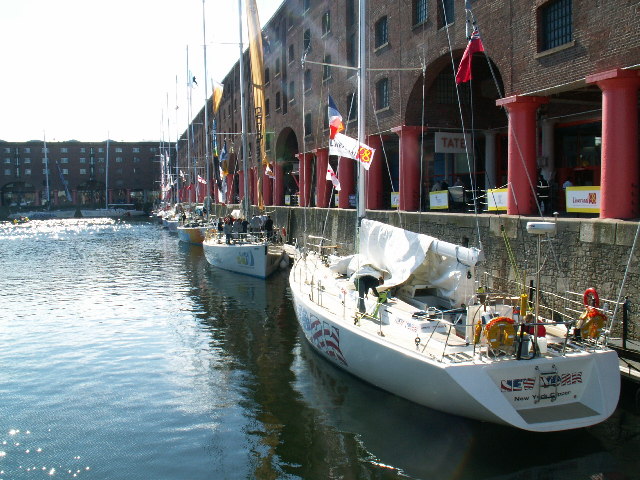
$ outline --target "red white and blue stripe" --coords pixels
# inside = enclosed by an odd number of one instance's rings
[[[330,133],[330,139],[334,139],[336,133],[343,131],[344,127],[342,117],[339,112],[334,101],[329,94],[328,101],[328,114]]]

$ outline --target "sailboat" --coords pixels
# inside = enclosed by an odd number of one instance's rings
[[[480,249],[458,245],[365,218],[362,182],[363,169],[360,165],[358,186],[356,254],[344,257],[326,256],[321,244],[318,252],[303,248],[292,268],[289,279],[298,321],[306,339],[316,352],[336,366],[373,385],[423,406],[456,415],[530,431],[547,432],[586,427],[604,421],[614,412],[619,398],[620,378],[617,354],[607,347],[604,315],[588,290],[585,294],[585,314],[581,320],[554,321],[539,314],[546,311],[536,290],[535,308],[524,293],[519,297],[502,297],[478,280],[476,267],[484,257]],[[365,70],[363,63],[364,55],[365,0],[360,0],[360,29],[358,122],[359,142],[364,138]],[[542,239],[553,235],[555,223],[530,221],[526,230],[537,238],[539,255]],[[375,295],[366,296],[364,287],[372,287]]]
[[[210,229],[202,245],[206,259],[214,267],[265,279],[286,262],[284,249],[278,233],[269,229],[262,232],[255,232],[247,234],[238,234],[234,239]],[[242,36],[242,7],[239,1],[240,58],[239,62],[240,76],[240,96],[242,135],[242,150],[244,175],[243,182],[244,194],[241,211],[235,212],[231,217],[248,219],[249,214],[249,172],[247,156],[248,149],[247,138],[248,132],[246,110],[247,106],[244,96],[244,70]],[[252,72],[254,88],[254,98],[259,96],[264,84],[262,61],[262,45],[257,8],[254,0],[249,0],[247,4],[247,19],[252,37],[250,45],[250,54],[252,58]],[[260,159],[264,150],[262,130],[264,123],[262,116],[265,110],[257,100],[256,117],[258,136],[256,158]]]

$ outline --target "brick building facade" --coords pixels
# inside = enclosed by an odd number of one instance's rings
[[[57,207],[74,206],[103,207],[107,204],[132,204],[141,207],[152,202],[158,197],[160,174],[159,147],[158,142],[82,142],[78,141],[46,142],[46,149],[43,141],[13,142],[0,141],[0,201],[2,207],[34,207],[46,205],[49,197],[50,204]],[[47,196],[47,180],[50,189]]]
[[[368,94],[365,142],[377,149],[375,161],[367,175],[367,208],[390,209],[398,197],[400,210],[413,211],[429,208],[429,191],[436,182],[454,183],[459,177],[472,191],[505,186],[509,191],[507,211],[511,214],[534,214],[537,210],[535,187],[540,174],[551,186],[547,208],[564,209],[563,185],[599,187],[601,218],[633,218],[640,215],[638,152],[638,97],[640,58],[640,5],[624,0],[578,2],[574,0],[476,0],[469,3],[484,46],[484,52],[473,55],[471,82],[456,84],[453,78],[468,41],[466,2],[454,0],[368,0],[366,54]],[[263,178],[265,204],[283,205],[287,194],[300,194],[303,203],[313,206],[331,206],[323,164],[329,160],[343,185],[337,206],[347,208],[354,189],[354,161],[328,157],[327,97],[332,95],[344,119],[347,135],[356,137],[356,74],[352,68],[357,62],[358,0],[286,0],[263,28],[267,138],[267,154],[274,167],[275,179]],[[225,141],[231,154],[227,179],[232,201],[242,196],[241,140],[240,129],[239,68],[237,63],[224,80],[225,90],[216,119],[219,145]],[[244,55],[245,87],[250,134],[254,131],[248,52]],[[458,144],[464,130],[468,135],[465,149],[438,147],[444,137]],[[201,128],[193,152],[203,160]],[[255,169],[251,169],[251,199],[256,204]],[[249,134],[248,158],[255,152],[254,135]],[[193,125],[202,125],[202,110]]]

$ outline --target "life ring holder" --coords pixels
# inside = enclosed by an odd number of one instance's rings
[[[507,317],[496,317],[486,324],[484,331],[485,337],[488,343],[492,348],[496,349],[503,346],[511,346],[515,340],[515,336],[514,319]]]
[[[594,307],[598,309],[600,305],[599,296],[595,288],[589,288],[587,289],[586,289],[583,295],[583,303],[586,307],[590,307],[592,306],[589,302],[589,298],[592,297],[594,302]]]

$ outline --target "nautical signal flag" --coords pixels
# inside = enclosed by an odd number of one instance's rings
[[[265,173],[269,178],[274,179],[275,179],[275,173],[274,173],[270,163],[266,163],[268,164],[265,167]]]
[[[344,127],[342,117],[339,112],[334,101],[329,94],[328,101],[328,114],[330,133],[330,139],[334,139],[335,135],[340,132],[344,130]]]
[[[211,79],[212,89],[212,107],[214,116],[217,112],[223,95],[224,85]]]
[[[476,27],[469,39],[469,41],[461,59],[456,76],[456,83],[458,84],[470,81],[472,78],[471,66],[473,54],[477,52],[484,52],[484,48],[478,29]]]
[[[357,140],[337,132],[333,139],[330,140],[329,145],[329,155],[335,155],[354,159],[360,162],[365,169],[368,170],[372,162],[375,150],[367,145],[359,143]]]
[[[338,178],[335,173],[330,164],[327,165],[327,170],[326,179],[331,181],[332,182],[335,189],[335,190],[340,191],[341,189],[340,183]]]

